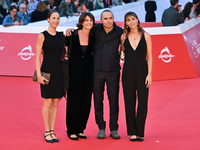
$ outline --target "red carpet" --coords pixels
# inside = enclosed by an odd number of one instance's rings
[[[0,97],[1,95],[0,104],[0,150],[71,150],[140,150],[200,150],[200,144],[199,140],[200,130],[200,99],[199,92],[200,78],[179,80],[163,81],[158,81],[153,83],[150,89],[148,118],[147,119],[145,137],[145,141],[140,143],[138,142],[130,142],[126,132],[124,106],[122,91],[122,87],[120,85],[120,103],[119,126],[119,132],[122,138],[118,140],[114,140],[109,137],[108,120],[108,114],[109,116],[107,96],[105,96],[105,119],[107,122],[106,139],[102,140],[96,139],[98,129],[95,123],[93,105],[91,112],[87,128],[85,132],[88,138],[87,140],[72,141],[66,136],[65,117],[66,102],[63,98],[59,103],[59,110],[55,128],[55,131],[60,141],[59,143],[50,144],[45,142],[43,135],[44,133],[44,129],[41,110],[42,109],[43,101],[40,97],[40,93],[39,84],[32,82],[32,78],[18,77],[6,77],[0,76]]]

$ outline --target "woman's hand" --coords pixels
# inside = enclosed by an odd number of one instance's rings
[[[16,22],[15,20],[14,25],[20,25],[20,24],[17,20]]]
[[[43,77],[41,76],[39,76],[38,79],[38,83],[45,85],[48,84],[49,81]]]
[[[147,89],[148,88],[149,88],[152,82],[152,77],[151,73],[149,73],[146,78],[145,84]]]
[[[21,18],[20,25],[23,25],[23,20]]]

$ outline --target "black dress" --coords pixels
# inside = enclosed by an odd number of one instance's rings
[[[123,88],[125,104],[127,129],[128,135],[137,135],[141,137],[144,137],[144,130],[147,112],[148,90],[148,88],[146,88],[145,83],[146,77],[148,73],[148,70],[146,58],[147,49],[146,42],[144,34],[142,34],[140,41],[136,49],[134,50],[131,45],[128,38],[126,38],[124,42],[125,52],[125,60],[123,68],[122,79]],[[138,98],[138,106],[136,110],[136,107],[136,94]],[[137,109],[137,114],[136,112]]]
[[[56,32],[56,35],[52,35],[50,34],[46,31],[43,32],[43,34],[45,39],[43,45],[42,50],[44,51],[43,60],[42,64],[41,69],[42,72],[51,73],[51,75],[50,80],[48,85],[42,85],[41,83],[41,94],[42,98],[62,98],[63,95],[64,97],[64,91],[63,76],[61,58],[61,53],[63,49],[63,44],[64,36],[62,32]]]
[[[146,1],[145,4],[145,9],[146,13],[145,18],[145,22],[155,22],[156,21],[156,17],[154,11],[158,10],[157,9],[157,6],[155,1]]]
[[[66,118],[67,133],[69,137],[72,134],[76,134],[83,133],[86,128],[87,122],[89,117],[91,105],[91,100],[93,84],[93,56],[94,42],[94,38],[92,34],[90,32],[89,37],[89,41],[88,45],[80,45],[78,30],[75,30],[72,37],[67,37],[66,35],[66,45],[70,46],[70,40],[72,40],[71,45],[71,49],[69,59],[69,78],[70,76],[69,88],[67,92],[67,97]]]

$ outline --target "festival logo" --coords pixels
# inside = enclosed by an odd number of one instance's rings
[[[171,62],[172,58],[176,56],[174,55],[172,55],[167,47],[165,47],[165,48],[161,50],[160,55],[158,57],[160,60],[161,58],[163,62],[167,63]]]
[[[194,54],[195,58],[199,57],[200,53],[200,44],[196,42],[198,41],[194,40],[189,42],[191,43],[190,44],[192,48],[192,50]]]
[[[19,55],[17,56],[19,56],[24,60],[29,60],[32,56],[36,55],[32,52],[32,48],[30,44],[28,47],[23,48],[21,52],[17,54]]]

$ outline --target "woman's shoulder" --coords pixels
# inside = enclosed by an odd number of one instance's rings
[[[47,30],[42,31],[40,34],[44,34],[43,35],[47,34]]]
[[[38,36],[38,41],[42,41],[40,42],[44,41],[45,38],[44,33],[46,31],[41,32]]]
[[[38,14],[40,12],[38,10],[34,10],[31,14],[31,16]]]
[[[49,9],[47,9],[42,12],[44,14],[48,14],[49,13]]]
[[[11,14],[7,14],[9,15],[6,15],[4,19],[6,19],[11,18]]]
[[[121,36],[121,40],[125,40],[127,37],[126,33],[122,33]]]
[[[146,32],[143,32],[144,36],[146,37],[150,37],[151,36],[148,32],[144,31]]]
[[[146,41],[150,41],[151,40],[151,36],[148,32],[144,32],[144,36]]]

